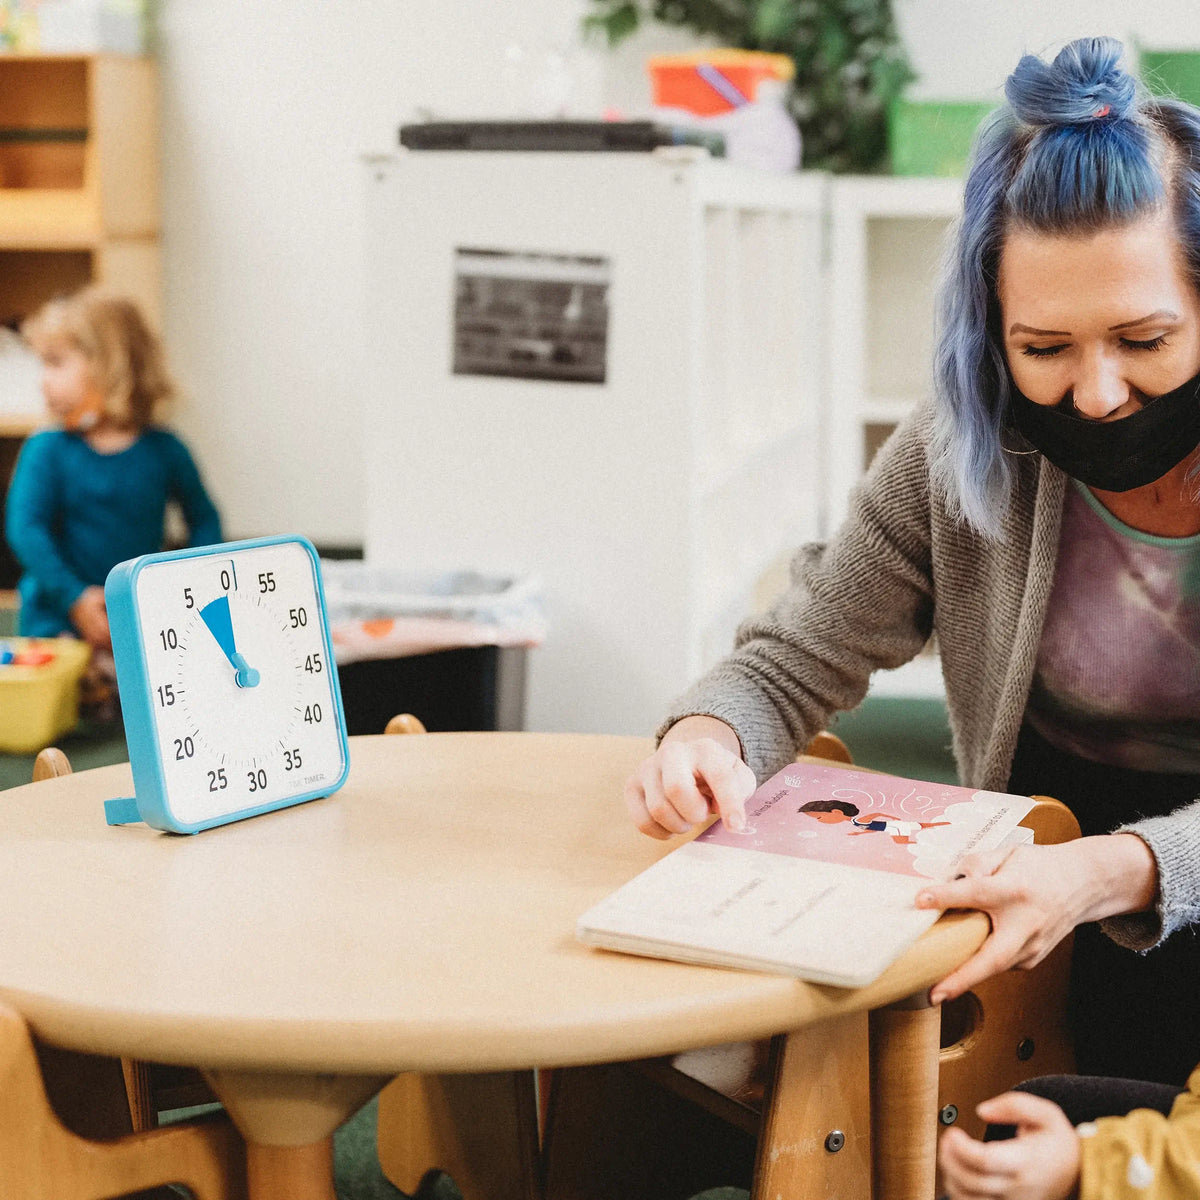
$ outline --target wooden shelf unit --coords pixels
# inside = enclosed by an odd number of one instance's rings
[[[156,67],[149,59],[102,55],[0,55],[0,252],[8,269],[0,274],[0,320],[12,321],[57,292],[94,279],[134,297],[156,323],[161,311],[159,163]]]
[[[159,138],[156,65],[149,59],[111,54],[82,55],[0,54],[0,323],[14,326],[50,298],[95,281],[135,299],[154,325],[161,325]],[[0,395],[0,484],[6,489],[19,442],[40,424],[26,408]],[[0,538],[0,588],[12,586],[17,569]]]

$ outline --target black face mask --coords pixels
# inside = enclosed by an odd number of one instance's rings
[[[1140,410],[1126,417],[1108,421],[1092,420],[1063,411],[1062,407],[1037,404],[1021,394],[1011,382],[1008,412],[1012,425],[1055,466],[1086,485],[1108,491],[1123,492],[1151,483],[1166,474],[1200,445],[1200,374],[1173,390],[1147,401]]]

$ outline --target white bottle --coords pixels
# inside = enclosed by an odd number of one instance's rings
[[[794,171],[801,162],[801,137],[797,125],[785,107],[786,86],[777,80],[764,80],[759,83],[754,101],[735,108],[726,114],[711,118],[707,124],[724,132],[727,158],[736,163],[778,173]]]

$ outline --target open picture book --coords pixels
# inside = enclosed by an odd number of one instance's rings
[[[746,801],[746,829],[736,834],[718,820],[595,905],[577,920],[577,937],[590,946],[687,962],[752,969],[843,986],[864,986],[875,979],[939,918],[939,912],[914,908],[915,896],[931,882],[953,879],[962,856],[1032,839],[1032,831],[1019,824],[1035,804],[1029,798],[818,764],[796,763],[770,778]]]

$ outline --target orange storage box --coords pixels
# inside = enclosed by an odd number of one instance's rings
[[[735,49],[713,49],[685,54],[652,56],[647,64],[651,79],[653,102],[656,107],[682,109],[700,116],[717,116],[756,100],[759,85],[765,80],[791,81],[795,72],[794,61],[788,55]]]

